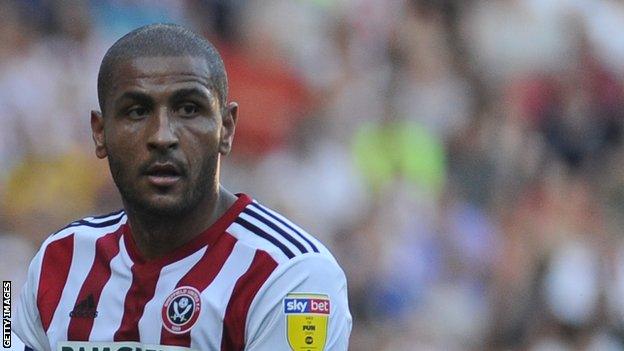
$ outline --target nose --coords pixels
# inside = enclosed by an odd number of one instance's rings
[[[147,144],[149,149],[163,151],[176,148],[178,145],[179,141],[173,125],[168,113],[168,109],[164,108],[160,108],[154,117],[151,122],[152,126],[150,126],[150,135]]]

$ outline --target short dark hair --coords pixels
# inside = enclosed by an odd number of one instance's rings
[[[179,25],[158,23],[140,27],[128,33],[113,44],[105,54],[101,64],[98,76],[97,86],[100,109],[104,112],[107,97],[110,91],[115,68],[121,61],[141,57],[185,56],[202,57],[206,59],[211,75],[210,80],[211,88],[215,90],[221,106],[225,105],[227,97],[227,78],[225,68],[221,57],[215,47],[205,38]]]

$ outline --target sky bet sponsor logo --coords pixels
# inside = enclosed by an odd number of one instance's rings
[[[328,323],[330,311],[330,300],[328,295],[308,293],[289,293],[284,300],[284,309],[286,321],[286,329],[288,342],[291,350],[296,351],[320,351],[325,350]]]
[[[330,314],[330,302],[328,297],[324,295],[303,295],[289,294],[287,298],[284,301],[285,314],[306,314],[310,313],[317,314]]]

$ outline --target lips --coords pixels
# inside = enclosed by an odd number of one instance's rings
[[[147,177],[149,182],[153,185],[159,187],[169,187],[175,185],[179,181],[182,176],[182,172],[175,164],[171,163],[154,163],[147,168],[143,174]]]

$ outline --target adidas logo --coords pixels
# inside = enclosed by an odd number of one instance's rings
[[[87,298],[83,300],[76,304],[74,308],[70,313],[70,317],[81,318],[93,318],[97,317],[98,313],[94,300],[93,294],[90,294]]]

